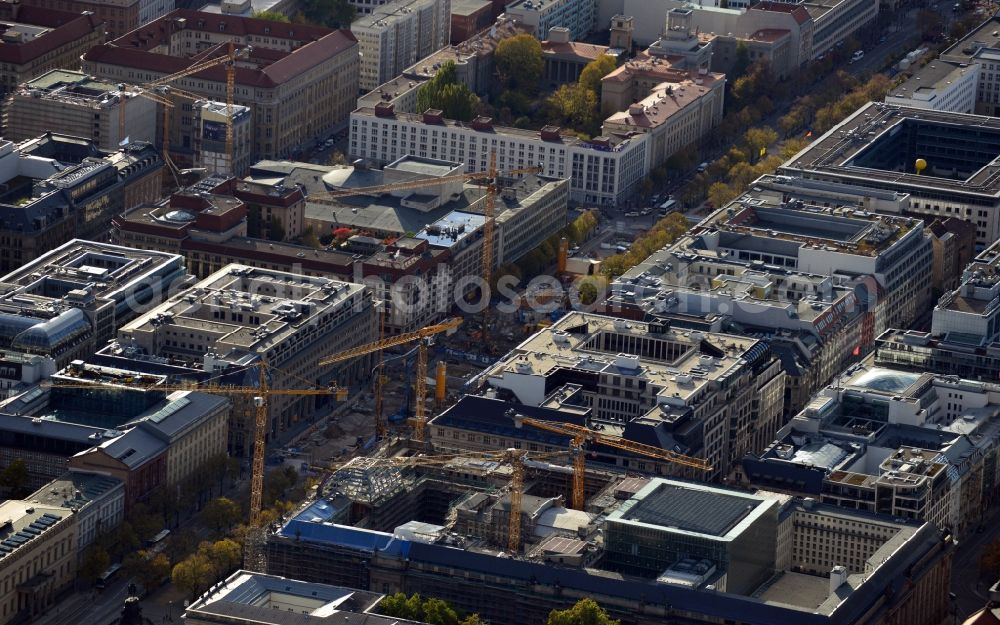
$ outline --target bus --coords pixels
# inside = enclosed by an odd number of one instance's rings
[[[111,565],[108,569],[99,576],[96,583],[96,587],[101,590],[105,589],[109,583],[113,580],[121,568],[119,562]]]
[[[668,199],[659,206],[661,216],[666,216],[676,208],[677,202],[672,199]]]
[[[146,547],[149,548],[161,543],[169,536],[171,530],[165,529],[158,533],[153,537],[146,542]]]

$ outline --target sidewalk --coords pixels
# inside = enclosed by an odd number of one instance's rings
[[[141,600],[143,617],[156,625],[164,623],[180,623],[184,607],[185,595],[171,584],[167,584]]]

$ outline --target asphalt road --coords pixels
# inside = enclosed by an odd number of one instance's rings
[[[1000,540],[1000,508],[994,506],[983,521],[984,532],[980,533],[973,533],[959,540],[953,562],[951,589],[955,596],[954,607],[960,621],[985,605],[988,599],[988,587],[993,582],[985,583],[980,582],[979,569],[979,558],[985,546],[996,540]]]

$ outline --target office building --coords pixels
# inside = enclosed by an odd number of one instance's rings
[[[40,10],[56,10],[79,14],[86,12],[92,13],[96,19],[103,22],[108,36],[112,38],[141,27],[173,10],[175,6],[174,0],[20,0],[22,5]],[[99,40],[90,45],[95,45],[104,41],[104,35]]]
[[[49,251],[76,237],[99,239],[106,233],[113,215],[159,195],[163,163],[156,151],[148,144],[132,144],[112,153],[101,152],[88,140],[50,134],[17,144],[0,140],[0,179],[5,185],[0,197],[0,271],[9,272],[19,268]]]
[[[5,23],[0,54],[0,95],[5,96],[22,84],[55,69],[79,69],[80,56],[92,47],[104,41],[105,22],[92,13],[73,12],[23,5],[19,2],[7,2],[0,6],[0,17]]]
[[[1000,378],[1000,315],[995,301],[1000,287],[997,270],[1000,259],[1000,243],[995,243],[978,255],[965,269],[957,286],[942,295],[933,309],[930,332],[914,330],[889,330],[878,338],[874,362],[879,365],[919,372],[928,371],[943,374],[953,374],[965,378],[990,382]]]
[[[507,5],[504,12],[507,17],[518,21],[533,28],[535,36],[540,40],[548,39],[551,27],[564,27],[570,29],[570,40],[583,40],[596,28],[597,4],[596,0],[515,0]]]
[[[895,87],[885,96],[884,101],[889,104],[911,108],[971,114],[976,112],[976,101],[981,65],[951,62],[938,59],[931,62],[915,71],[906,81]]]
[[[889,327],[904,327],[916,320],[931,303],[932,243],[918,220],[880,215],[872,210],[900,211],[909,198],[890,194],[868,197],[865,189],[767,175],[754,182],[750,191],[718,210],[669,248],[656,252],[612,284],[608,310],[622,316],[641,319],[647,315],[700,330],[721,331],[768,339],[782,358],[788,377],[786,407],[789,417],[850,362],[869,352],[876,337]]]
[[[44,356],[33,354],[24,354],[18,351],[0,350],[0,399],[7,398],[20,393],[52,375],[57,369],[55,361],[51,356]]]
[[[78,71],[59,69],[48,72],[19,86],[5,103],[3,125],[5,139],[17,142],[40,136],[50,132],[89,139],[101,150],[115,152],[126,137],[135,142],[155,143],[157,139],[157,106],[154,101],[140,97],[133,91],[120,91],[117,85],[107,81],[95,79]],[[124,133],[119,137],[121,100],[126,98]]]
[[[816,498],[842,507],[886,514],[898,518],[925,520],[960,537],[969,535],[984,517],[985,507],[998,482],[996,457],[1000,424],[996,420],[995,385],[942,374],[909,372],[874,366],[870,360],[850,367],[833,385],[823,390],[782,430],[774,443],[760,457],[748,457],[744,463],[749,482],[756,487],[775,489]]]
[[[371,91],[399,74],[408,67],[450,43],[451,0],[393,0],[357,18],[351,25],[351,33],[357,38],[360,54],[359,89],[363,92]]]
[[[728,476],[736,461],[755,446],[767,444],[768,433],[780,427],[783,399],[784,377],[779,362],[765,342],[740,336],[675,329],[668,323],[631,322],[604,316],[572,312],[531,337],[483,372],[478,379],[500,398],[512,400],[515,412],[518,406],[575,406],[590,409],[590,421],[629,438],[704,459],[711,467],[710,471],[689,473],[701,480]],[[677,475],[682,468],[666,462],[648,460],[643,471]],[[448,445],[433,434],[435,444]]]
[[[880,11],[880,3],[867,0],[836,0],[832,2],[804,2],[800,5],[807,9],[815,24],[812,37],[812,53],[814,59],[825,54],[860,30],[873,23]]]
[[[490,26],[493,20],[492,4],[490,0],[455,0],[451,5],[450,34],[450,44],[456,45],[474,36]]]
[[[129,505],[159,484],[180,484],[197,471],[208,459],[223,455],[226,450],[230,403],[227,398],[198,392],[182,391],[167,394],[154,388],[165,381],[165,376],[152,376],[121,369],[91,365],[76,361],[67,368],[52,376],[50,388],[35,388],[0,404],[0,409],[9,416],[5,419],[14,432],[30,430],[17,424],[17,419],[34,424],[33,437],[14,437],[12,445],[31,449],[30,443],[58,440],[62,430],[78,429],[88,433],[88,449],[74,451],[69,465],[79,471],[98,473],[120,469],[119,473],[109,473],[125,482]],[[135,476],[147,468],[144,463],[148,459],[162,460],[162,476],[158,465],[150,471],[157,476],[150,487],[135,487]],[[29,465],[29,476],[44,478],[62,462],[57,461],[50,464]],[[48,452],[59,452],[59,446],[51,443]],[[125,455],[115,456],[114,452],[123,450]]]
[[[78,240],[72,240],[0,278],[0,345],[9,351],[52,358],[60,368],[72,360],[88,356],[114,336],[117,329],[147,308],[157,304],[171,292],[182,288],[192,282],[185,270],[183,258],[177,255],[153,251],[142,251],[109,244]]]
[[[274,373],[270,383],[279,388],[302,388],[303,380],[312,380],[317,388],[350,384],[369,375],[368,358],[360,358],[337,368],[317,368],[319,359],[376,339],[376,315],[370,292],[362,285],[239,265],[229,265],[194,285],[189,292],[177,295],[119,329],[118,342],[144,355],[168,359],[212,373],[234,365],[244,368],[245,376],[256,377],[253,365],[262,359],[284,374]],[[329,397],[287,395],[270,398],[266,440],[279,439],[297,420],[310,418],[316,410],[330,401]],[[240,457],[249,453],[253,439],[254,410],[248,405],[252,398],[234,396],[229,429],[229,453]]]
[[[488,170],[491,153],[496,150],[496,166],[500,171],[541,165],[545,176],[570,179],[570,200],[593,205],[620,205],[634,193],[648,171],[647,135],[636,132],[622,134],[612,133],[589,140],[561,134],[558,127],[546,127],[538,132],[494,125],[488,117],[466,124],[443,118],[440,111],[429,110],[420,115],[396,112],[392,104],[380,104],[372,108],[359,108],[351,114],[350,151],[352,157],[364,158],[380,164],[389,163],[405,155],[464,163],[468,173]]]
[[[64,592],[70,589],[76,577],[76,543],[77,520],[71,511],[64,508],[48,506],[22,500],[7,500],[0,504],[0,516],[3,520],[0,530],[0,550],[4,555],[0,560],[0,576],[4,581],[0,602],[0,624],[31,622],[54,605]]]
[[[526,509],[542,511],[535,524],[555,520],[566,527],[591,519],[576,538],[552,534],[522,554],[511,554],[474,535],[448,530],[432,521],[401,523],[390,532],[350,526],[338,520],[352,498],[322,499],[310,504],[268,537],[268,572],[280,576],[294,571],[302,580],[440,597],[460,610],[501,625],[543,621],[550,610],[567,608],[583,597],[591,597],[625,625],[648,625],[679,620],[698,625],[728,621],[757,625],[794,623],[822,625],[838,623],[887,624],[901,617],[907,622],[934,625],[947,614],[952,540],[929,524],[892,519],[767,492],[750,493],[673,480],[628,478],[615,480],[587,501],[588,512],[562,511],[547,498],[525,494]],[[600,528],[604,539],[595,542],[593,530]],[[465,515],[461,507],[452,514]]]
[[[1000,183],[993,172],[1000,132],[1000,122],[994,119],[958,113],[905,108],[879,103],[868,103],[780,167],[779,172],[811,179],[906,194],[911,197],[905,211],[929,222],[936,218],[957,217],[976,224],[976,246],[985,247],[1000,237]],[[918,158],[927,165],[925,169],[917,171]]]
[[[631,17],[633,42],[641,46],[650,46],[649,53],[664,56],[676,56],[685,63],[709,61],[711,71],[727,73],[736,60],[737,47],[743,43],[752,59],[766,61],[775,76],[786,76],[815,57],[813,41],[816,24],[806,5],[767,0],[752,3],[749,7],[736,6],[730,1],[727,9],[714,2],[693,3],[680,0],[601,0],[599,7],[602,23],[607,24],[615,14]]]
[[[648,134],[647,148],[650,167],[657,167],[686,146],[696,144],[721,122],[723,116],[725,75],[710,73],[673,72],[670,77],[654,86],[645,97],[628,98],[644,80],[636,75],[646,73],[638,68],[644,65],[648,67],[657,61],[655,59],[630,61],[602,79],[602,105],[606,110],[619,110],[605,120],[603,126],[604,133],[625,133],[635,131]]]
[[[953,63],[970,67],[977,67],[977,83],[975,87],[975,108],[973,112],[980,115],[996,116],[1000,111],[1000,104],[997,98],[1000,88],[994,79],[995,72],[1000,65],[1000,33],[998,29],[1000,18],[994,15],[940,53],[940,58],[934,63]]]
[[[230,114],[226,102],[203,101],[192,104],[192,122],[190,134],[182,134],[181,145],[190,144],[192,149],[188,151],[191,167],[204,169],[210,175],[236,176],[243,175],[248,169],[253,161],[253,126],[250,108],[246,106],[234,105]],[[232,129],[232,156],[226,152],[226,132],[227,120],[230,116]],[[179,166],[187,163],[183,157],[179,161]],[[185,129],[182,121],[180,128],[183,133]],[[171,141],[172,151],[175,144]]]
[[[312,583],[261,573],[239,570],[207,591],[184,609],[182,620],[187,625],[287,625],[292,622],[308,622],[320,625],[421,625],[414,621],[378,615],[377,610],[384,595],[355,589]]]
[[[95,473],[68,472],[58,478],[53,480],[25,499],[28,502],[61,509],[75,516],[77,528],[74,548],[79,561],[82,557],[85,549],[99,536],[116,528],[124,519],[124,485],[122,481],[111,477]]]
[[[196,63],[228,54],[228,44],[232,40],[242,56],[236,67],[234,102],[250,109],[253,122],[253,154],[255,158],[278,158],[312,147],[318,138],[328,135],[344,124],[356,101],[359,60],[357,42],[351,33],[298,24],[293,25],[230,15],[219,15],[184,9],[178,9],[118,38],[92,48],[83,57],[83,72],[113,81],[129,75],[141,75],[146,82],[185,70]],[[173,82],[178,87],[216,102],[226,102],[226,71],[221,63]],[[178,99],[179,108],[189,103]]]
[[[396,111],[411,113],[423,112],[417,110],[417,93],[422,85],[435,76],[444,63],[451,61],[455,64],[456,79],[476,94],[486,95],[495,79],[493,54],[497,44],[504,39],[528,31],[528,27],[514,20],[501,17],[489,28],[458,44],[445,47],[420,60],[397,76],[358,98],[357,108],[392,105]]]

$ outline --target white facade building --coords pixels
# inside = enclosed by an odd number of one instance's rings
[[[885,98],[886,103],[914,108],[963,113],[975,113],[977,86],[980,76],[980,64],[965,64],[936,60],[928,64],[904,83],[891,91]]]
[[[534,28],[536,37],[540,40],[548,39],[549,29],[553,27],[564,27],[570,29],[570,40],[579,40],[589,34],[596,27],[597,5],[596,0],[517,0],[508,5],[505,11],[506,16]]]
[[[467,124],[444,119],[439,112],[429,111],[421,115],[394,112],[392,105],[358,108],[350,116],[350,153],[353,158],[364,158],[381,165],[407,155],[466,163],[468,173],[488,170],[491,151],[496,154],[496,166],[500,171],[542,165],[542,175],[570,179],[570,200],[588,204],[615,205],[624,202],[635,190],[649,169],[646,135],[637,133],[600,137],[587,141],[560,135],[558,128],[548,127],[538,132],[492,125],[489,119],[481,118]]]
[[[448,45],[450,38],[450,0],[397,0],[373,9],[371,13],[358,18],[351,24],[351,31],[358,40],[361,54],[360,64],[359,87],[362,92],[371,91],[388,81],[419,60]]]

